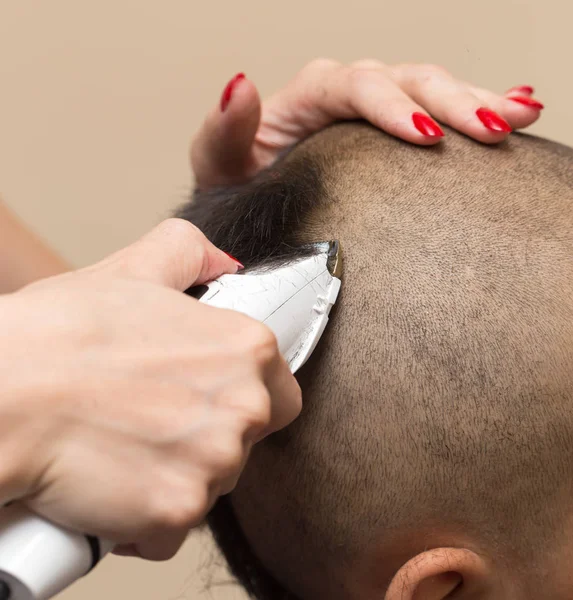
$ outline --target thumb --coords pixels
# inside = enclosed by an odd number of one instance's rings
[[[230,81],[224,91],[220,102],[210,113],[193,141],[191,149],[191,163],[198,188],[205,188],[242,182],[252,176],[255,171],[255,161],[252,150],[254,139],[261,119],[261,100],[255,85],[241,73]]]
[[[135,278],[157,283],[178,290],[183,291],[194,285],[210,281],[225,273],[236,273],[243,265],[213,245],[197,227],[182,219],[171,218],[165,221],[136,242],[103,260],[95,268],[115,271],[126,277]]]

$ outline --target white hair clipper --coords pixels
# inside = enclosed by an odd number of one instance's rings
[[[296,259],[277,269],[249,269],[234,275],[224,275],[209,284],[190,289],[188,293],[204,303],[217,307],[239,311],[266,324],[276,335],[279,347],[293,373],[303,365],[312,353],[326,326],[331,308],[336,301],[341,283],[342,259],[338,242],[332,241],[314,245],[315,253],[304,258]],[[0,600],[48,600],[91,571],[114,546],[112,542],[74,532],[56,525],[34,514],[17,502],[0,509]]]

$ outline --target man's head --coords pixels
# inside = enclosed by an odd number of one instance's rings
[[[303,414],[293,425],[256,446],[236,490],[218,503],[209,521],[234,571],[257,599],[399,600],[569,598],[573,595],[573,408],[573,150],[533,137],[514,136],[508,144],[495,148],[480,146],[450,132],[445,147],[428,149],[409,146],[359,123],[334,126],[297,147],[283,161],[249,185],[204,196],[180,212],[205,230],[209,238],[248,265],[295,255],[298,244],[334,238],[341,241],[345,256],[342,292],[322,342],[299,376],[304,398]]]

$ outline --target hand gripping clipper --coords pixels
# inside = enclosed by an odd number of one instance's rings
[[[200,302],[216,307],[236,310],[264,323],[276,334],[279,347],[293,373],[303,365],[312,353],[326,326],[331,308],[336,301],[341,283],[342,259],[338,241],[316,243],[305,256],[291,261],[277,268],[248,269],[235,275],[227,274],[205,285],[187,291]],[[115,545],[111,542],[68,530],[52,523],[32,513],[22,505],[16,502],[0,509],[0,600],[48,600],[89,572]]]

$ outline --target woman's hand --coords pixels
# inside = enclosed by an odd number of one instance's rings
[[[443,136],[440,126],[431,117],[483,143],[496,143],[505,139],[511,130],[527,127],[538,119],[543,105],[531,97],[533,90],[530,86],[517,86],[503,96],[458,80],[439,66],[404,64],[391,67],[374,60],[363,60],[346,66],[331,60],[319,59],[310,63],[283,89],[262,104],[256,87],[241,74],[232,79],[225,89],[219,105],[212,110],[192,145],[191,160],[198,187],[207,187],[244,181],[272,163],[286,149],[335,121],[362,118],[390,134],[416,144],[427,145],[438,143]]]
[[[138,242],[92,267],[40,281],[0,300],[1,355],[0,374],[0,504],[17,499],[54,522],[120,543],[119,552],[137,554],[150,559],[167,559],[175,553],[192,527],[200,523],[218,496],[230,491],[234,486],[253,443],[291,422],[301,410],[300,388],[280,354],[273,333],[258,322],[236,312],[209,307],[182,293],[188,287],[238,270],[237,263],[213,246],[194,225],[172,218]]]

